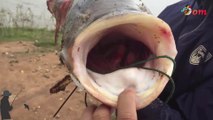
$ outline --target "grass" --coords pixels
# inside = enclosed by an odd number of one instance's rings
[[[42,29],[26,28],[16,28],[0,27],[0,42],[5,42],[22,41],[29,41],[34,42],[35,45],[39,47],[46,48],[53,48],[55,47],[54,42],[54,31],[50,31],[46,29]]]

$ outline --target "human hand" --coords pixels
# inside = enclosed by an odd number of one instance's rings
[[[136,107],[136,101],[135,90],[132,88],[128,88],[121,93],[118,98],[117,111],[117,120],[137,120]],[[87,107],[83,113],[81,119],[79,120],[109,120],[111,119],[112,109],[110,107],[103,104],[99,106],[93,106]]]

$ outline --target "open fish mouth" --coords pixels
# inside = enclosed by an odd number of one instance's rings
[[[71,72],[71,76],[78,85],[80,85],[93,96],[102,102],[116,108],[118,96],[125,88],[134,87],[137,93],[137,100],[136,105],[137,109],[145,107],[158,97],[164,88],[168,81],[168,78],[159,72],[148,70],[142,68],[152,68],[163,72],[171,76],[174,67],[172,61],[164,58],[151,60],[137,66],[130,66],[139,61],[143,61],[156,56],[167,56],[174,59],[177,53],[174,41],[174,39],[169,26],[160,19],[148,14],[142,8],[133,5],[137,3],[142,4],[140,0],[132,2],[124,0],[120,6],[119,1],[113,0],[107,2],[116,2],[116,10],[112,12],[108,5],[103,13],[99,12],[95,13],[92,8],[96,5],[102,5],[107,1],[103,0],[96,1],[90,0],[94,3],[82,10],[78,8],[84,6],[84,2],[79,1],[69,10],[64,27],[63,46],[62,53],[63,61]],[[134,7],[131,9],[121,8],[125,2],[130,2]],[[83,12],[81,11],[88,14],[78,14]]]
[[[138,61],[144,60],[148,58],[152,53],[149,48],[148,48],[139,40],[134,39],[132,36],[128,36],[125,32],[129,29],[124,28],[128,26],[128,23],[127,25],[123,25],[115,27],[105,31],[102,36],[95,45],[89,52],[87,56],[87,69],[88,69],[94,72],[102,74],[110,73],[119,69],[121,69],[134,63]]]

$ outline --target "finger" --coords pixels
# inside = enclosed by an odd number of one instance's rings
[[[80,120],[93,120],[93,114],[95,110],[97,107],[93,105],[94,106],[87,107],[84,111],[82,115]]]
[[[129,88],[127,89],[119,95],[118,100],[118,120],[137,120],[136,107],[136,94],[134,89],[133,88]]]
[[[93,115],[93,120],[110,120],[111,116],[111,111],[110,107],[107,106],[102,104],[102,105],[98,107],[95,111]]]

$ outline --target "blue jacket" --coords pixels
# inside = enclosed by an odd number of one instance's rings
[[[187,17],[180,11],[187,5],[192,5],[194,0],[185,0],[180,2],[173,5],[167,7],[159,16],[162,19],[169,24],[172,30],[175,40],[178,52],[176,59],[177,67],[173,77],[175,81],[176,89],[173,97],[167,105],[163,101],[168,94],[171,89],[170,84],[167,84],[165,89],[160,96],[158,100],[156,100],[150,105],[142,110],[138,111],[138,119],[141,120],[213,120],[213,57],[213,11],[210,13],[207,12],[207,17],[203,15],[192,15],[192,14]],[[192,9],[194,10],[203,9],[195,3]],[[206,22],[201,22],[204,20]]]

